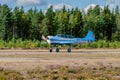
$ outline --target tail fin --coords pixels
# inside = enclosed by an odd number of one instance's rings
[[[88,31],[88,32],[85,38],[86,39],[92,42],[96,41],[95,40],[95,36],[93,32],[92,31]]]

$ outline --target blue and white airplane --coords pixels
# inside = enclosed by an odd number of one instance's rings
[[[83,43],[94,42],[95,40],[95,36],[93,32],[92,31],[88,31],[87,35],[85,36],[87,37],[81,38],[76,38],[71,35],[58,34],[55,36],[47,36],[46,39],[43,35],[42,38],[42,39],[46,40],[48,44],[53,45],[71,45]],[[59,48],[57,46],[56,51],[57,52],[59,52]],[[71,52],[71,48],[68,48],[67,51],[70,52]],[[52,52],[52,47],[50,47],[50,52]]]

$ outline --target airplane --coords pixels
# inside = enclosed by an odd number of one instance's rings
[[[83,38],[76,38],[71,35],[59,34],[58,34],[55,36],[50,36],[44,37],[42,34],[42,39],[46,40],[47,43],[50,44],[50,52],[52,52],[52,48],[51,45],[71,45],[85,43],[94,42],[95,40],[95,36],[93,32],[92,31],[88,31],[87,35]],[[71,48],[69,47],[67,50],[67,52],[71,52]],[[59,48],[57,46],[56,48],[56,52],[59,52]]]

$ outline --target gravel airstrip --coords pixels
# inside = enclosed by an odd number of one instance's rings
[[[102,66],[107,67],[109,66],[114,67],[119,67],[120,69],[120,49],[73,49],[71,53],[66,53],[68,52],[64,49],[63,49],[58,53],[56,53],[54,49],[52,53],[50,53],[48,49],[39,49],[29,50],[16,49],[18,50],[12,49],[14,50],[0,50],[0,67],[5,69],[6,70],[14,70],[20,72],[25,77],[26,72],[34,69],[38,67],[46,68],[44,67],[53,65],[68,66],[75,66],[92,67],[98,67]],[[120,76],[119,74],[118,77]]]
[[[112,65],[114,66],[119,66],[120,68],[120,49],[76,49],[72,50],[72,52],[71,53],[67,53],[67,51],[63,49],[64,50],[62,50],[58,53],[57,54],[54,50],[52,53],[48,52],[50,51],[46,49],[40,50],[41,49],[37,50],[0,50],[0,66],[8,69],[21,70],[28,70],[34,68],[38,66],[55,65],[82,65],[86,63],[88,63],[88,65],[97,65],[97,63],[103,63],[104,65],[108,65],[108,63],[114,64]]]

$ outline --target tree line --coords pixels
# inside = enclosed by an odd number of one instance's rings
[[[92,30],[95,34],[96,40],[104,39],[107,40],[111,41],[119,40],[120,36],[120,15],[119,8],[117,5],[115,9],[111,10],[110,11],[109,6],[105,6],[102,10],[99,5],[96,5],[93,9],[92,7],[86,12],[77,8],[74,8],[70,10],[66,10],[65,6],[64,5],[63,9],[54,11],[52,6],[49,7],[46,12],[41,11],[43,10],[38,10],[37,8],[33,9],[29,9],[28,11],[25,11],[23,7],[16,7],[13,9],[9,8],[8,5],[4,4],[2,5],[0,5],[0,39],[7,41],[9,41],[13,39],[32,40],[41,40],[41,36],[43,35],[47,36],[47,35],[66,34],[71,34],[76,37],[84,37],[89,30]]]

